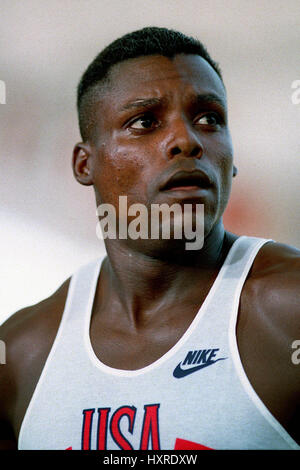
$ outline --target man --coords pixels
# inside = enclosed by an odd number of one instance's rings
[[[82,142],[74,146],[73,173],[80,184],[94,186],[97,207],[110,204],[117,212],[116,236],[105,238],[107,257],[85,266],[63,284],[53,296],[12,316],[1,328],[0,336],[7,346],[7,364],[1,367],[0,404],[2,448],[41,449],[297,449],[300,442],[299,421],[300,368],[292,361],[292,345],[299,336],[300,293],[300,253],[297,249],[270,241],[238,236],[225,231],[221,219],[229,197],[232,179],[236,172],[227,120],[226,94],[220,70],[199,42],[180,33],[161,28],[145,28],[115,41],[96,58],[82,77],[78,90],[78,109]],[[126,217],[119,204],[121,196],[125,197],[129,208],[138,203],[150,213],[152,206],[166,204],[192,207],[192,226],[198,228],[197,207],[204,204],[204,243],[200,248],[187,250],[187,236],[175,237],[175,217],[170,217],[171,237],[120,237],[120,229]],[[127,226],[134,221],[130,213]]]

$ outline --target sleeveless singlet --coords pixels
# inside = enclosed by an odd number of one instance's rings
[[[115,369],[107,366],[99,360],[92,349],[89,332],[91,314],[102,258],[84,266],[72,276],[63,316],[57,335],[22,423],[18,445],[19,449],[61,450],[68,449],[80,450],[157,449],[300,449],[298,445],[269,411],[253,389],[244,371],[238,351],[236,335],[236,324],[241,290],[258,251],[268,240],[242,236],[234,242],[218,275],[197,315],[179,341],[166,353],[150,365],[133,371]]]

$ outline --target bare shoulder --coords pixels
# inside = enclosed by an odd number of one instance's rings
[[[272,307],[272,311],[284,308],[287,313],[291,313],[290,307],[299,320],[300,318],[300,250],[294,247],[279,243],[271,242],[264,245],[259,252],[254,263],[247,282],[247,287],[253,298],[258,298],[264,303],[266,308],[269,306]]]
[[[17,351],[16,347],[18,342],[21,341],[23,351],[26,345],[33,346],[32,340],[34,340],[34,345],[38,339],[36,335],[44,330],[50,333],[49,328],[51,329],[56,317],[61,313],[61,307],[64,307],[70,281],[70,277],[49,297],[34,305],[22,309],[12,315],[0,326],[1,338],[7,339],[7,345],[8,349],[10,345],[10,339],[14,339],[14,349],[10,352],[14,355]]]
[[[0,420],[10,422],[15,432],[18,430],[31,397],[56,335],[64,308],[70,280],[68,278],[53,295],[35,305],[22,309],[7,319],[0,329],[0,337],[6,347],[6,364],[1,366],[0,387]]]
[[[300,338],[300,250],[290,246],[273,242],[264,245],[259,252],[254,263],[244,287],[241,299],[244,313],[258,322],[264,322],[265,326],[269,328],[269,333],[280,333],[281,339],[284,334],[287,340],[297,339],[295,335]]]
[[[263,270],[267,273],[268,272],[279,273],[288,268],[289,272],[290,271],[294,270],[299,272],[300,266],[300,249],[286,244],[274,242],[269,242],[264,245],[259,252],[255,262],[256,271]]]

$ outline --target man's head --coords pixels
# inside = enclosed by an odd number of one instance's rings
[[[180,32],[165,28],[155,27],[146,27],[142,29],[125,35],[117,39],[100,52],[88,67],[84,73],[79,83],[77,91],[77,106],[80,132],[83,142],[93,138],[93,134],[95,123],[93,116],[93,106],[101,94],[101,90],[105,91],[105,85],[109,83],[110,73],[114,66],[127,60],[144,56],[159,55],[171,58],[179,54],[194,54],[203,57],[213,68],[222,80],[221,70],[216,62],[211,58],[203,44],[192,37],[188,37]]]
[[[116,41],[98,56],[83,76],[78,89],[78,103],[83,141],[75,146],[73,157],[74,176],[81,184],[94,186],[97,205],[107,203],[115,207],[118,216],[119,196],[128,196],[128,207],[139,202],[150,211],[153,204],[205,204],[205,230],[207,235],[220,224],[222,215],[228,201],[234,169],[232,159],[232,146],[227,121],[226,91],[218,68],[199,43],[178,33],[171,32],[178,40],[178,44],[162,44],[162,34],[170,34],[161,28],[148,28],[124,37],[130,45],[137,37],[137,45],[123,51],[113,44],[124,43],[124,39]],[[152,247],[151,243],[141,244],[141,249]],[[134,249],[141,243],[136,239]],[[112,50],[120,51],[113,57]],[[159,35],[159,40],[155,40],[155,32]]]

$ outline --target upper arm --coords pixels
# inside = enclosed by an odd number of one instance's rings
[[[6,363],[0,366],[0,448],[10,448],[17,443],[19,430],[26,410],[56,335],[59,324],[64,308],[69,282],[69,278],[52,296],[35,305],[21,310],[10,317],[0,328],[0,339],[5,342],[6,352]]]
[[[245,284],[241,298],[240,311],[237,328],[238,332],[238,344],[244,368],[249,379],[255,390],[272,413],[286,428],[293,437],[300,441],[299,419],[300,405],[300,365],[294,364],[292,358],[294,351],[293,346],[294,340],[300,340],[300,255],[298,250],[272,243],[266,245],[256,259],[250,274]]]
[[[276,363],[281,366],[281,376],[288,375],[289,379],[300,392],[300,369],[295,367],[292,360],[293,348],[293,344],[295,340],[300,340],[300,251],[292,247],[280,244],[274,243],[266,246],[259,268],[254,274],[253,279],[249,284],[250,288],[248,296],[248,302],[252,304],[252,311],[258,325],[260,325],[269,348],[270,362],[272,357],[276,358]]]

